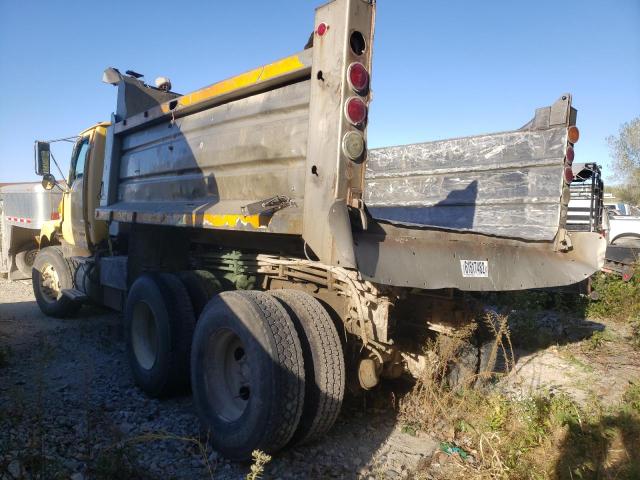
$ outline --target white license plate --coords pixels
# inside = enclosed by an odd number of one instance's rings
[[[474,260],[460,260],[462,273],[463,277],[482,278],[488,278],[488,261]]]

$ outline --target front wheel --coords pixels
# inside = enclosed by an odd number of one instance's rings
[[[73,289],[73,278],[71,264],[65,259],[60,246],[50,246],[39,251],[33,263],[32,276],[33,291],[38,305],[42,312],[49,316],[60,318],[69,316],[77,312],[81,304],[63,295],[62,289]]]
[[[32,275],[32,270],[34,263],[36,257],[38,253],[38,248],[33,241],[27,244],[22,246],[18,252],[15,256],[15,261],[17,269],[24,275],[30,278]]]

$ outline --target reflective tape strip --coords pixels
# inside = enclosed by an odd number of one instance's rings
[[[21,223],[31,224],[32,223],[32,219],[30,218],[20,217],[6,216],[7,220],[12,222]]]

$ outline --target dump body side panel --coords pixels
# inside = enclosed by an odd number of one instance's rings
[[[119,135],[120,154],[117,187],[117,202],[109,207],[120,214],[135,213],[140,222],[216,228],[252,228],[269,231],[270,218],[242,218],[241,207],[276,196],[288,197],[292,203],[290,211],[295,208],[296,200],[301,202],[304,192],[304,168],[308,125],[309,81],[298,83],[245,98],[179,118],[158,123],[148,128]],[[281,233],[301,234],[301,219],[290,221]]]

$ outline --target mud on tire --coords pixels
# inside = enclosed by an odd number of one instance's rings
[[[265,293],[246,291],[228,291],[215,296],[206,307],[197,324],[192,345],[191,368],[193,398],[205,435],[208,435],[214,448],[222,453],[224,457],[234,460],[248,460],[254,450],[259,449],[268,453],[274,453],[286,445],[293,436],[301,417],[304,399],[304,366],[301,346],[293,322],[282,305],[277,300]]]

